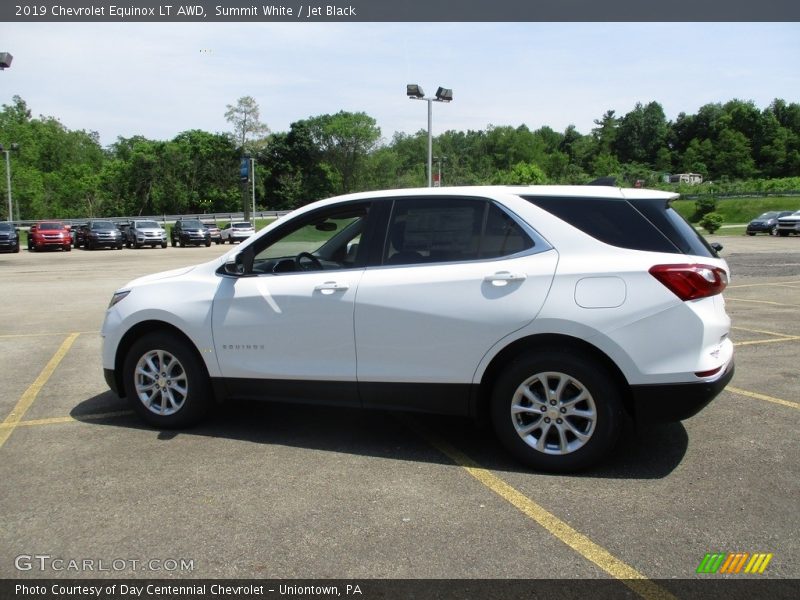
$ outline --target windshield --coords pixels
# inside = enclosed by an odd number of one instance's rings
[[[115,229],[115,227],[113,223],[109,221],[97,221],[92,223],[91,228],[94,229],[104,230]]]
[[[251,229],[252,225],[248,222],[244,222],[240,223],[235,223],[233,224],[233,228],[240,229]]]
[[[205,226],[200,222],[196,220],[188,220],[186,221],[182,221],[182,227],[185,228],[202,228]]]
[[[10,232],[14,230],[14,229],[11,224],[7,223],[0,223],[0,231],[6,232]]]
[[[759,219],[771,219],[776,217],[778,212],[774,212],[770,211],[771,212],[766,212],[757,217]]]
[[[160,228],[159,224],[154,221],[138,221],[135,226],[140,229],[155,229]]]
[[[41,230],[64,230],[65,228],[63,224],[59,223],[46,222],[40,224],[38,228]]]

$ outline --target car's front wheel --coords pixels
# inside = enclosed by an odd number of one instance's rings
[[[589,467],[604,457],[616,443],[622,427],[624,417],[618,386],[606,370],[581,353],[563,349],[528,353],[520,357],[510,364],[497,380],[493,392],[491,410],[493,425],[500,440],[509,451],[525,464],[544,471],[563,472],[575,471]]]
[[[163,332],[154,332],[144,336],[132,346],[124,362],[123,374],[126,393],[135,411],[146,421],[157,428],[179,428],[194,424],[205,415],[211,403],[209,377],[188,343],[177,337]]]

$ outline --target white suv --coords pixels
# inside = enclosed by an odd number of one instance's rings
[[[422,188],[353,194],[310,204],[281,219],[224,256],[208,263],[137,279],[114,294],[103,325],[103,363],[108,386],[128,398],[142,418],[158,427],[184,427],[201,419],[213,403],[241,397],[417,411],[490,418],[500,439],[513,454],[536,469],[571,471],[595,463],[614,446],[626,413],[638,420],[680,420],[695,414],[721,391],[733,375],[733,349],[722,294],[728,280],[728,264],[668,204],[677,195],[658,191],[589,186]]]

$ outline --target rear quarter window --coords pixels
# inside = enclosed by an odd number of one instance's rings
[[[663,199],[650,199],[633,201],[618,199],[525,196],[527,200],[603,243],[623,248],[644,251],[697,255],[707,257],[715,256],[714,252],[703,238]]]

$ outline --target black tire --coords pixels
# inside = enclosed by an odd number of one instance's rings
[[[502,444],[520,461],[538,470],[554,472],[571,472],[587,468],[601,460],[613,447],[618,439],[624,423],[624,415],[618,385],[607,371],[589,356],[564,348],[529,353],[519,357],[506,368],[495,383],[491,403],[491,415],[495,431]],[[548,382],[548,397],[539,405],[520,393],[526,387],[537,400],[544,395],[543,379]],[[561,396],[556,398],[553,387],[560,382],[564,385]],[[514,405],[521,409],[517,414],[511,414]],[[517,431],[518,427],[527,433],[525,437]],[[587,438],[583,441],[576,433]],[[542,447],[537,449],[537,441]]]
[[[72,251],[71,250],[71,245],[65,245],[67,246],[63,246],[63,251],[68,252]]]
[[[172,247],[176,247],[177,243],[176,245],[176,240],[173,238],[172,237],[171,242]]]
[[[210,240],[206,240],[205,245],[206,247],[210,247],[211,246],[211,242]]]
[[[167,248],[167,242],[165,241],[161,243],[161,248],[163,249]]]
[[[746,232],[748,236],[754,236],[757,234],[754,232],[747,231],[749,232]]]
[[[34,252],[36,251],[36,247],[34,242],[29,241],[28,246],[28,251],[30,252]]]
[[[185,243],[183,239],[182,238],[179,242],[181,248],[184,248],[186,244]]]
[[[212,403],[209,378],[206,371],[196,354],[186,341],[175,335],[167,332],[154,332],[145,335],[133,344],[125,359],[123,369],[123,380],[127,397],[135,412],[148,423],[158,428],[168,429],[188,427],[197,423],[206,415]],[[165,383],[167,396],[171,393],[179,406],[169,404],[160,390],[154,390],[152,395],[154,408],[149,408],[137,393],[135,377],[139,363],[149,354],[160,352],[176,360],[177,364],[165,360],[163,365],[156,364],[160,369],[166,367],[164,373],[175,378],[176,382],[185,386],[186,394],[182,395]],[[165,406],[169,414],[158,414],[158,410]],[[150,380],[143,375],[139,381],[146,382]],[[169,382],[169,378],[160,378]]]
[[[780,231],[779,229],[778,234],[781,237],[788,237],[789,233],[788,231]]]
[[[19,253],[20,251],[20,246],[21,245],[17,244],[14,249],[13,252],[15,253]]]

